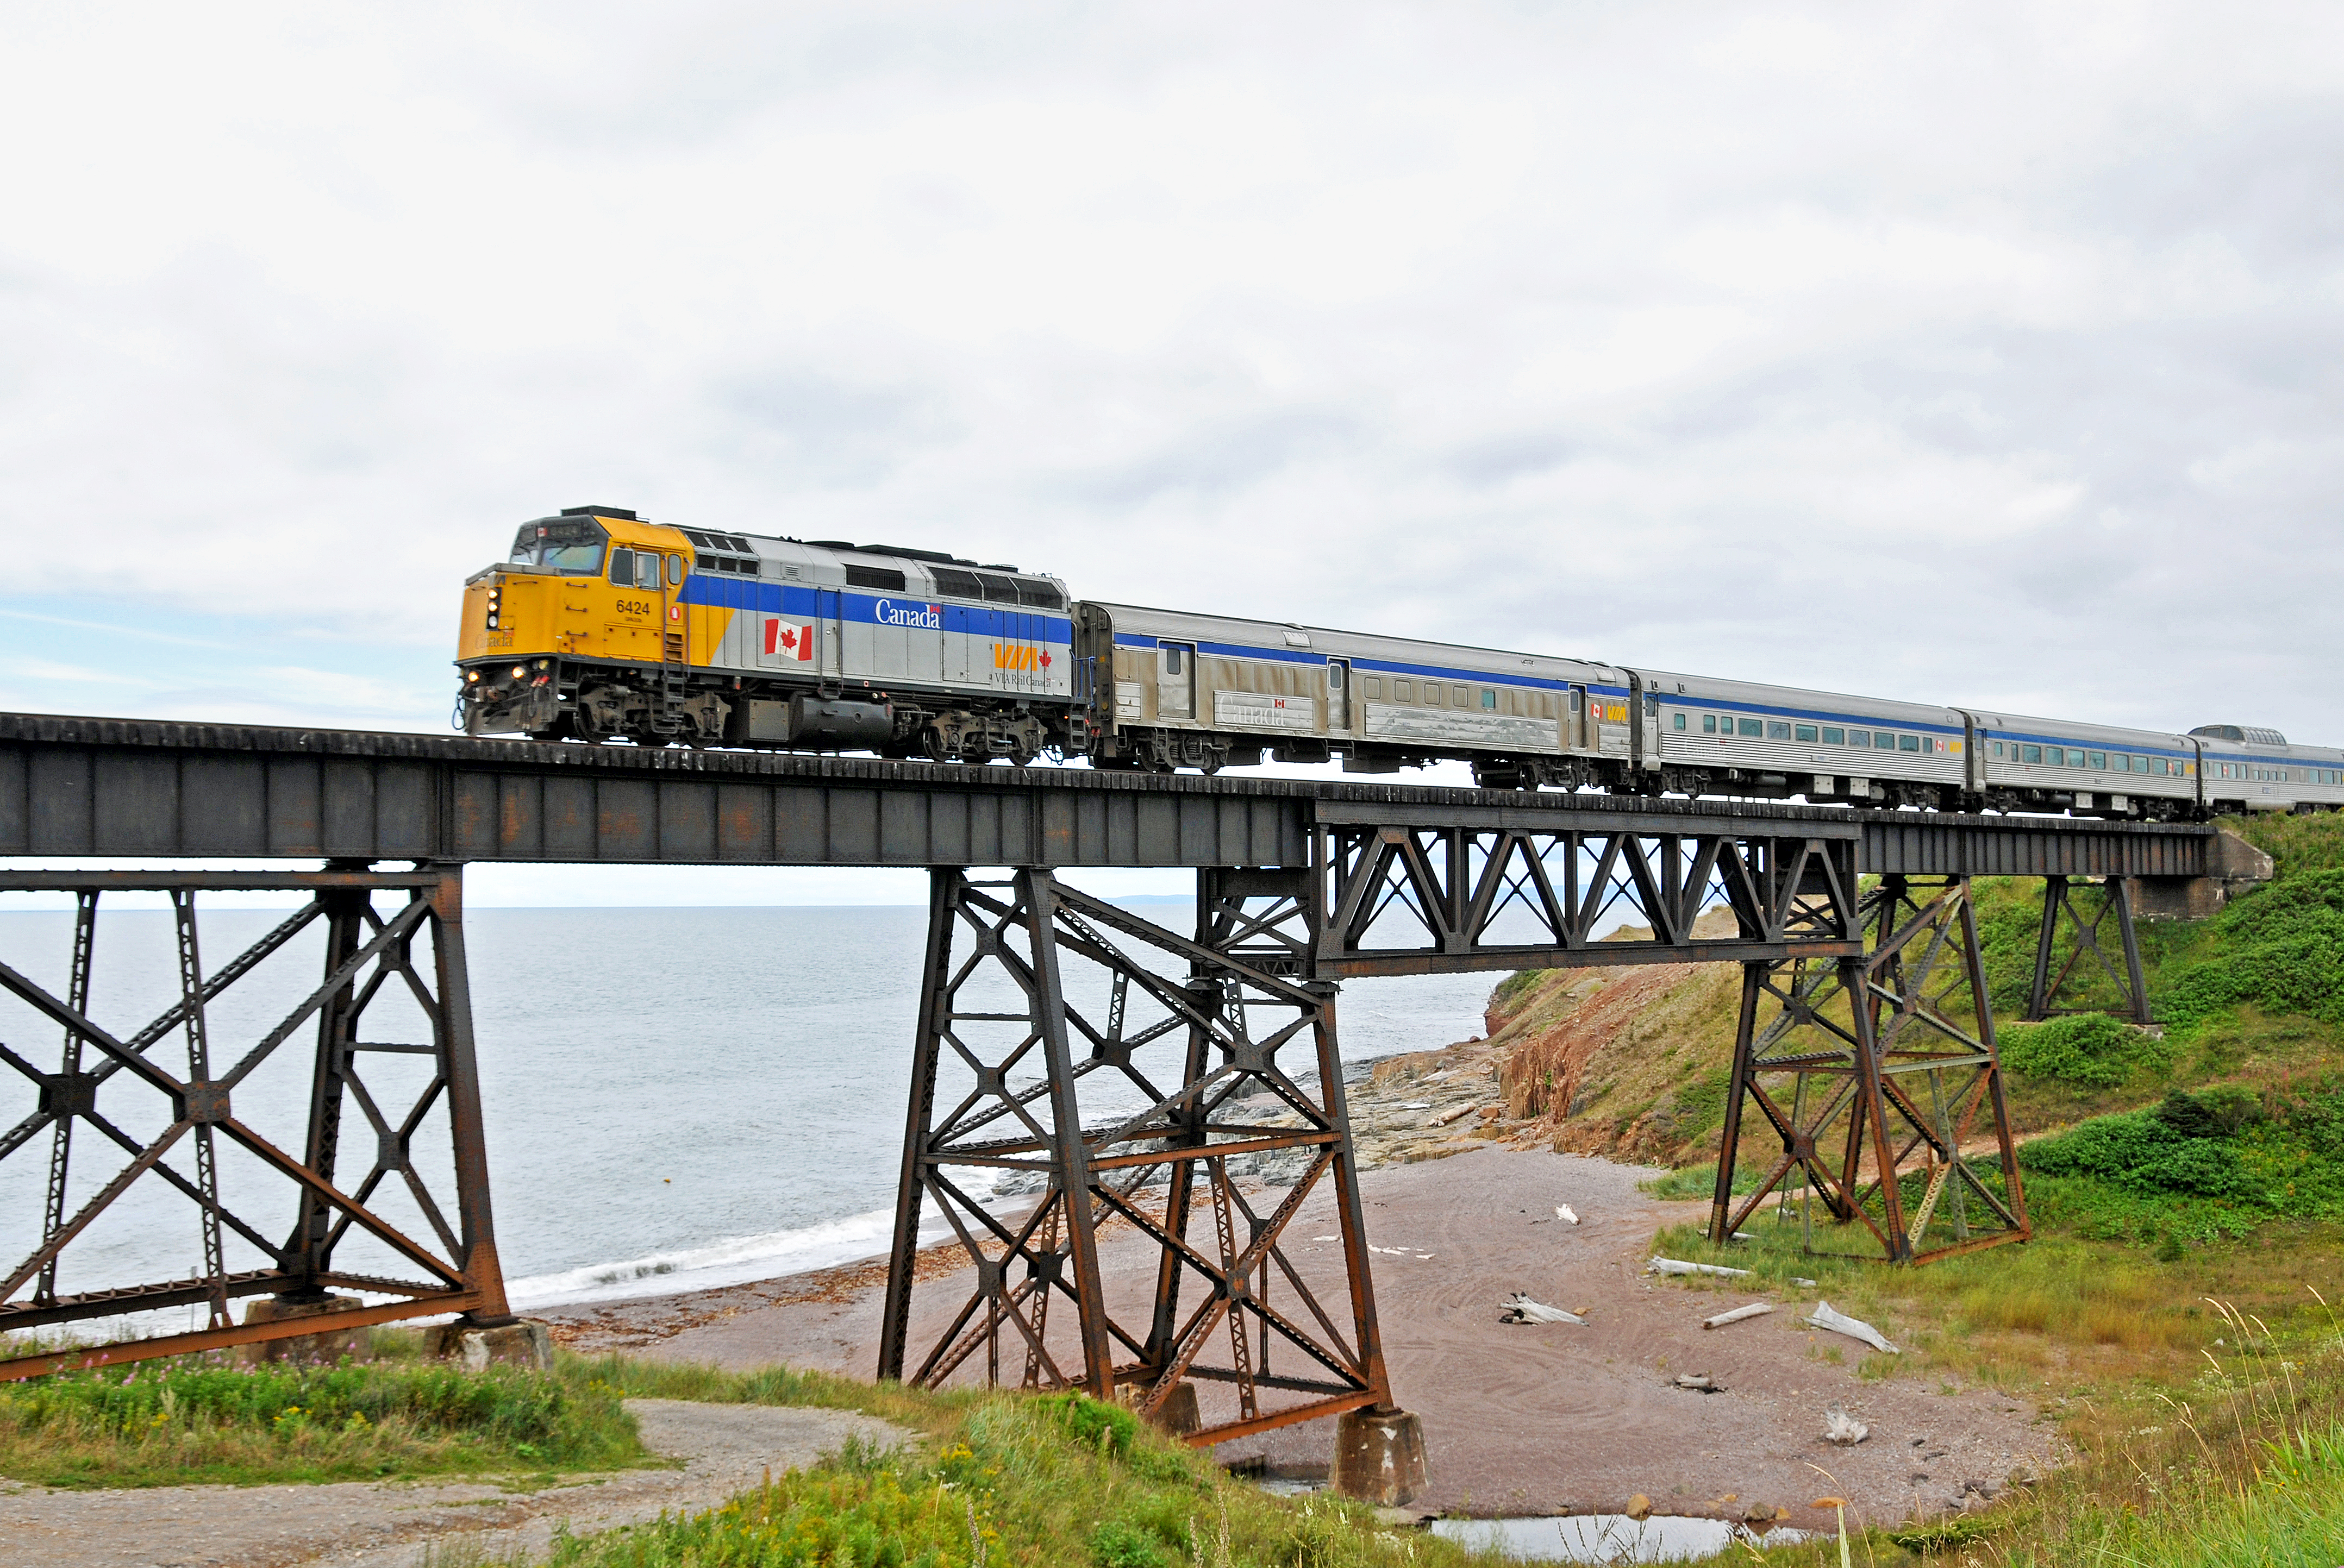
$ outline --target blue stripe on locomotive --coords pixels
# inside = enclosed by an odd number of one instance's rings
[[[914,627],[987,637],[1008,635],[1012,627],[1020,639],[1072,646],[1071,619],[1011,607],[965,606],[947,602],[854,593],[846,590],[778,584],[697,571],[686,579],[682,598],[685,604],[813,618],[819,613],[818,593],[836,595],[841,619],[884,625],[904,624],[881,618],[883,605],[908,614],[940,609],[941,628]]]

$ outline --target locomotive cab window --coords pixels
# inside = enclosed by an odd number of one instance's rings
[[[510,558],[512,563],[535,566],[563,575],[593,576],[601,574],[607,535],[599,524],[587,519],[564,519],[524,525],[518,534]]]

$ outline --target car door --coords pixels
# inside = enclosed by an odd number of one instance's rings
[[[1160,640],[1158,647],[1157,677],[1157,715],[1161,720],[1192,722],[1196,712],[1194,703],[1196,651],[1193,644]]]

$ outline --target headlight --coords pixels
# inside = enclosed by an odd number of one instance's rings
[[[516,679],[523,678],[528,672],[525,665],[515,665],[511,670],[511,676]]]
[[[469,683],[478,683],[481,678],[480,674],[477,669],[465,671],[465,680]]]
[[[491,609],[486,618],[486,627],[490,629],[498,629],[500,625],[500,618],[496,611]]]

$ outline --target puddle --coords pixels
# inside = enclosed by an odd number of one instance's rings
[[[1777,1526],[1760,1533],[1744,1525],[1704,1518],[1655,1515],[1641,1522],[1617,1513],[1489,1520],[1437,1520],[1430,1526],[1434,1534],[1476,1550],[1496,1548],[1510,1561],[1607,1564],[1697,1562],[1717,1555],[1737,1542],[1794,1543],[1805,1538],[1807,1533]]]
[[[1327,1491],[1328,1483],[1325,1475],[1290,1474],[1267,1473],[1255,1477],[1255,1484],[1263,1492],[1280,1496],[1304,1496]]]

